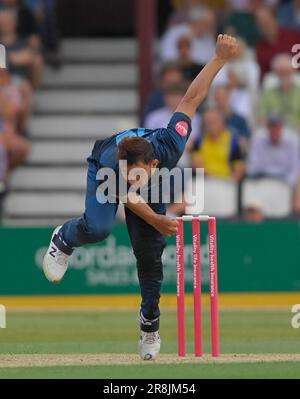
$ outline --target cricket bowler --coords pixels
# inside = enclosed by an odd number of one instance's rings
[[[97,177],[97,173],[103,168],[110,168],[118,175],[123,172],[119,170],[120,161],[127,161],[127,174],[124,178],[128,187],[134,186],[138,181],[129,177],[132,169],[138,168],[143,170],[149,182],[155,170],[162,168],[171,169],[175,167],[183,152],[191,131],[191,121],[197,109],[206,97],[213,80],[225,63],[235,56],[238,50],[238,45],[236,39],[227,35],[219,35],[217,40],[215,55],[199,74],[191,84],[178,106],[167,127],[153,130],[140,128],[121,132],[103,140],[97,140],[88,161],[87,183],[84,214],[80,217],[68,221],[54,230],[49,247],[43,261],[43,269],[48,281],[59,284],[67,270],[69,258],[75,248],[91,243],[96,243],[105,240],[111,232],[120,200],[124,202],[127,226],[137,265],[137,270],[142,300],[139,315],[140,328],[139,353],[142,359],[147,360],[156,358],[160,350],[159,320],[160,316],[159,304],[161,287],[163,279],[162,255],[166,245],[165,236],[171,236],[177,232],[177,221],[166,217],[166,205],[163,201],[156,203],[147,203],[142,197],[137,199],[128,195],[125,202],[124,197],[116,196],[117,201],[101,202],[97,193],[100,182]],[[139,197],[138,190],[134,194]]]

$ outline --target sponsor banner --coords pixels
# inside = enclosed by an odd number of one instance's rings
[[[51,284],[44,278],[42,270],[42,260],[53,228],[0,228],[1,251],[0,272],[0,295],[76,294],[94,294],[139,293],[135,262],[125,224],[117,224],[109,238],[103,242],[95,245],[89,245],[75,250],[70,261],[70,269],[62,283],[56,286]],[[300,237],[299,224],[295,222],[269,222],[257,225],[237,222],[219,222],[217,228],[218,248],[219,292],[232,292],[295,291],[300,290]],[[176,293],[176,260],[175,237],[171,237],[164,253],[164,277],[163,292]],[[204,291],[209,291],[208,254],[207,226],[203,224],[201,231],[201,258],[202,280]],[[191,293],[193,276],[192,263],[192,236],[190,226],[185,226],[186,289]]]

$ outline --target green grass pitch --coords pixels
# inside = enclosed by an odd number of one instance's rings
[[[300,378],[300,356],[290,361],[264,361],[264,357],[256,361],[231,362],[205,361],[200,360],[195,363],[185,363],[176,357],[177,345],[176,312],[171,310],[163,310],[161,320],[162,354],[174,354],[174,363],[166,364],[151,362],[139,363],[138,359],[132,364],[114,364],[110,363],[95,365],[84,364],[80,365],[58,365],[49,367],[43,360],[45,354],[60,355],[85,355],[118,354],[124,358],[136,354],[138,335],[138,324],[135,311],[117,311],[24,312],[7,312],[7,329],[0,329],[0,378]],[[291,310],[256,310],[220,310],[221,354],[284,354],[300,354],[300,329],[293,329],[291,325]],[[13,364],[9,367],[3,366],[3,358],[17,354],[28,355],[28,363],[22,367]],[[190,308],[187,313],[187,351],[193,353],[193,333],[192,312]],[[207,309],[204,314],[204,348],[206,353],[210,353],[209,326],[209,313]],[[40,357],[42,364],[38,366],[30,363],[31,355]]]

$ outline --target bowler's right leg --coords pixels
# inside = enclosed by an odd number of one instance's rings
[[[99,203],[96,197],[96,192],[100,182],[96,180],[96,176],[98,169],[96,160],[92,156],[88,159],[89,165],[87,179],[87,188],[85,204],[85,211],[82,217],[76,219],[72,219],[68,221],[62,226],[57,227],[53,233],[50,244],[44,258],[43,265],[44,273],[48,280],[54,283],[59,283],[62,279],[67,270],[69,258],[75,248],[90,243],[94,243],[102,241],[110,234],[118,207],[118,203]]]

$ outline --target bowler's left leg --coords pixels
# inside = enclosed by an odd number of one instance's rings
[[[151,226],[128,209],[126,207],[126,221],[133,249],[137,262],[137,269],[142,299],[140,311],[139,315],[141,334],[139,345],[139,350],[141,357],[145,360],[149,360],[154,358],[158,355],[160,348],[159,323],[160,311],[159,306],[161,285],[163,280],[163,273],[162,256],[166,243],[164,236]],[[165,205],[157,204],[155,205],[149,205],[158,213],[165,214]]]

